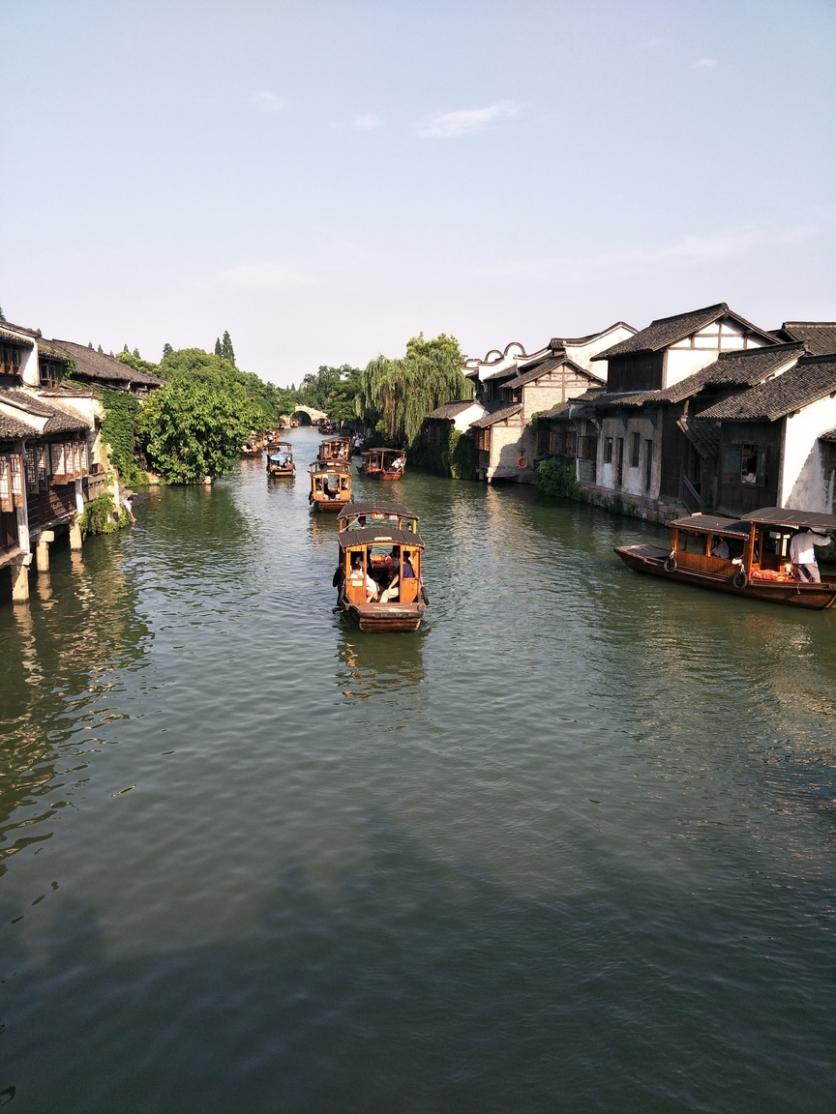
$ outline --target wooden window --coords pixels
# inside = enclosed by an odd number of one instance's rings
[[[595,462],[597,454],[597,436],[593,434],[592,435],[586,434],[579,437],[579,449],[578,453],[579,459],[587,461]]]
[[[608,464],[612,463],[613,455],[613,437],[606,437],[604,444],[604,463]]]
[[[624,438],[618,438],[616,444],[616,485],[621,486],[623,482],[624,443]]]
[[[8,513],[14,510],[14,505],[12,497],[11,482],[11,458],[4,454],[0,456],[0,511]]]
[[[38,484],[40,492],[45,492],[48,486],[49,470],[49,454],[46,446],[40,445],[37,449],[37,464]]]
[[[36,448],[32,446],[26,447],[25,460],[25,465],[26,487],[27,493],[35,494],[39,491],[38,482],[37,457]]]
[[[765,487],[767,482],[768,446],[746,443],[726,446],[723,453],[722,482],[726,485],[741,485],[751,487]]]
[[[16,503],[22,498],[23,492],[23,473],[21,457],[16,454],[10,457],[11,477],[11,487],[12,495]]]
[[[631,435],[631,467],[638,468],[640,461],[640,446],[641,440],[639,432],[633,432]]]
[[[646,491],[650,491],[651,486],[652,474],[653,448],[653,441],[650,439],[645,439],[645,463],[644,486]]]

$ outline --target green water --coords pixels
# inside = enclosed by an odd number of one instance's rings
[[[116,1112],[699,1110],[831,1111],[836,1021],[835,616],[742,601],[630,574],[611,552],[614,545],[658,537],[653,528],[515,488],[493,489],[410,473],[394,494],[422,514],[430,611],[417,635],[362,635],[334,610],[335,522],[309,513],[304,466],[319,439],[298,430],[296,482],[267,481],[257,460],[211,490],[165,490],[139,503],[133,531],[87,542],[80,563],[57,551],[50,580],[34,588],[31,609],[0,607],[0,1108],[37,1114]],[[357,481],[357,495],[382,493]]]

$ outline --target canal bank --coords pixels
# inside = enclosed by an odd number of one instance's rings
[[[661,535],[654,528],[578,505],[548,502],[533,489],[480,487],[408,472],[396,494],[422,515],[430,609],[417,636],[364,636],[334,613],[335,524],[309,512],[304,467],[320,438],[294,430],[298,479],[268,483],[260,460],[211,489],[162,489],[138,507],[134,531],[88,542],[79,569],[57,554],[50,593],[0,615],[2,653],[0,842],[0,968],[5,1000],[0,1021],[0,1089],[16,1088],[11,1110],[316,1110],[829,1108],[833,985],[834,619],[828,614],[801,615],[643,579],[621,568],[612,546]]]

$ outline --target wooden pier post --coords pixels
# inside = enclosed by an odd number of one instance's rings
[[[37,573],[48,573],[49,569],[49,546],[54,540],[54,531],[42,531],[38,536],[35,555]]]
[[[28,554],[16,559],[12,562],[10,567],[12,590],[12,603],[26,603],[29,599],[29,566],[32,556]]]
[[[77,520],[73,520],[69,526],[69,546],[71,551],[80,551],[82,548],[82,532]]]

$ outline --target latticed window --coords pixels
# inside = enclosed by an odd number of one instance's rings
[[[21,458],[18,454],[10,456],[11,470],[11,489],[13,497],[22,498],[23,492],[23,471]]]
[[[49,456],[47,447],[44,445],[37,446],[37,467],[38,483],[40,491],[46,491],[48,486],[49,468]]]
[[[61,443],[55,443],[50,446],[51,468],[52,474],[57,477],[65,475],[66,469],[65,444]]]
[[[0,511],[8,513],[14,509],[14,505],[12,497],[11,480],[11,458],[3,453],[0,457]]]
[[[37,456],[35,447],[31,446],[26,448],[25,459],[26,488],[28,493],[33,494],[38,492]]]

